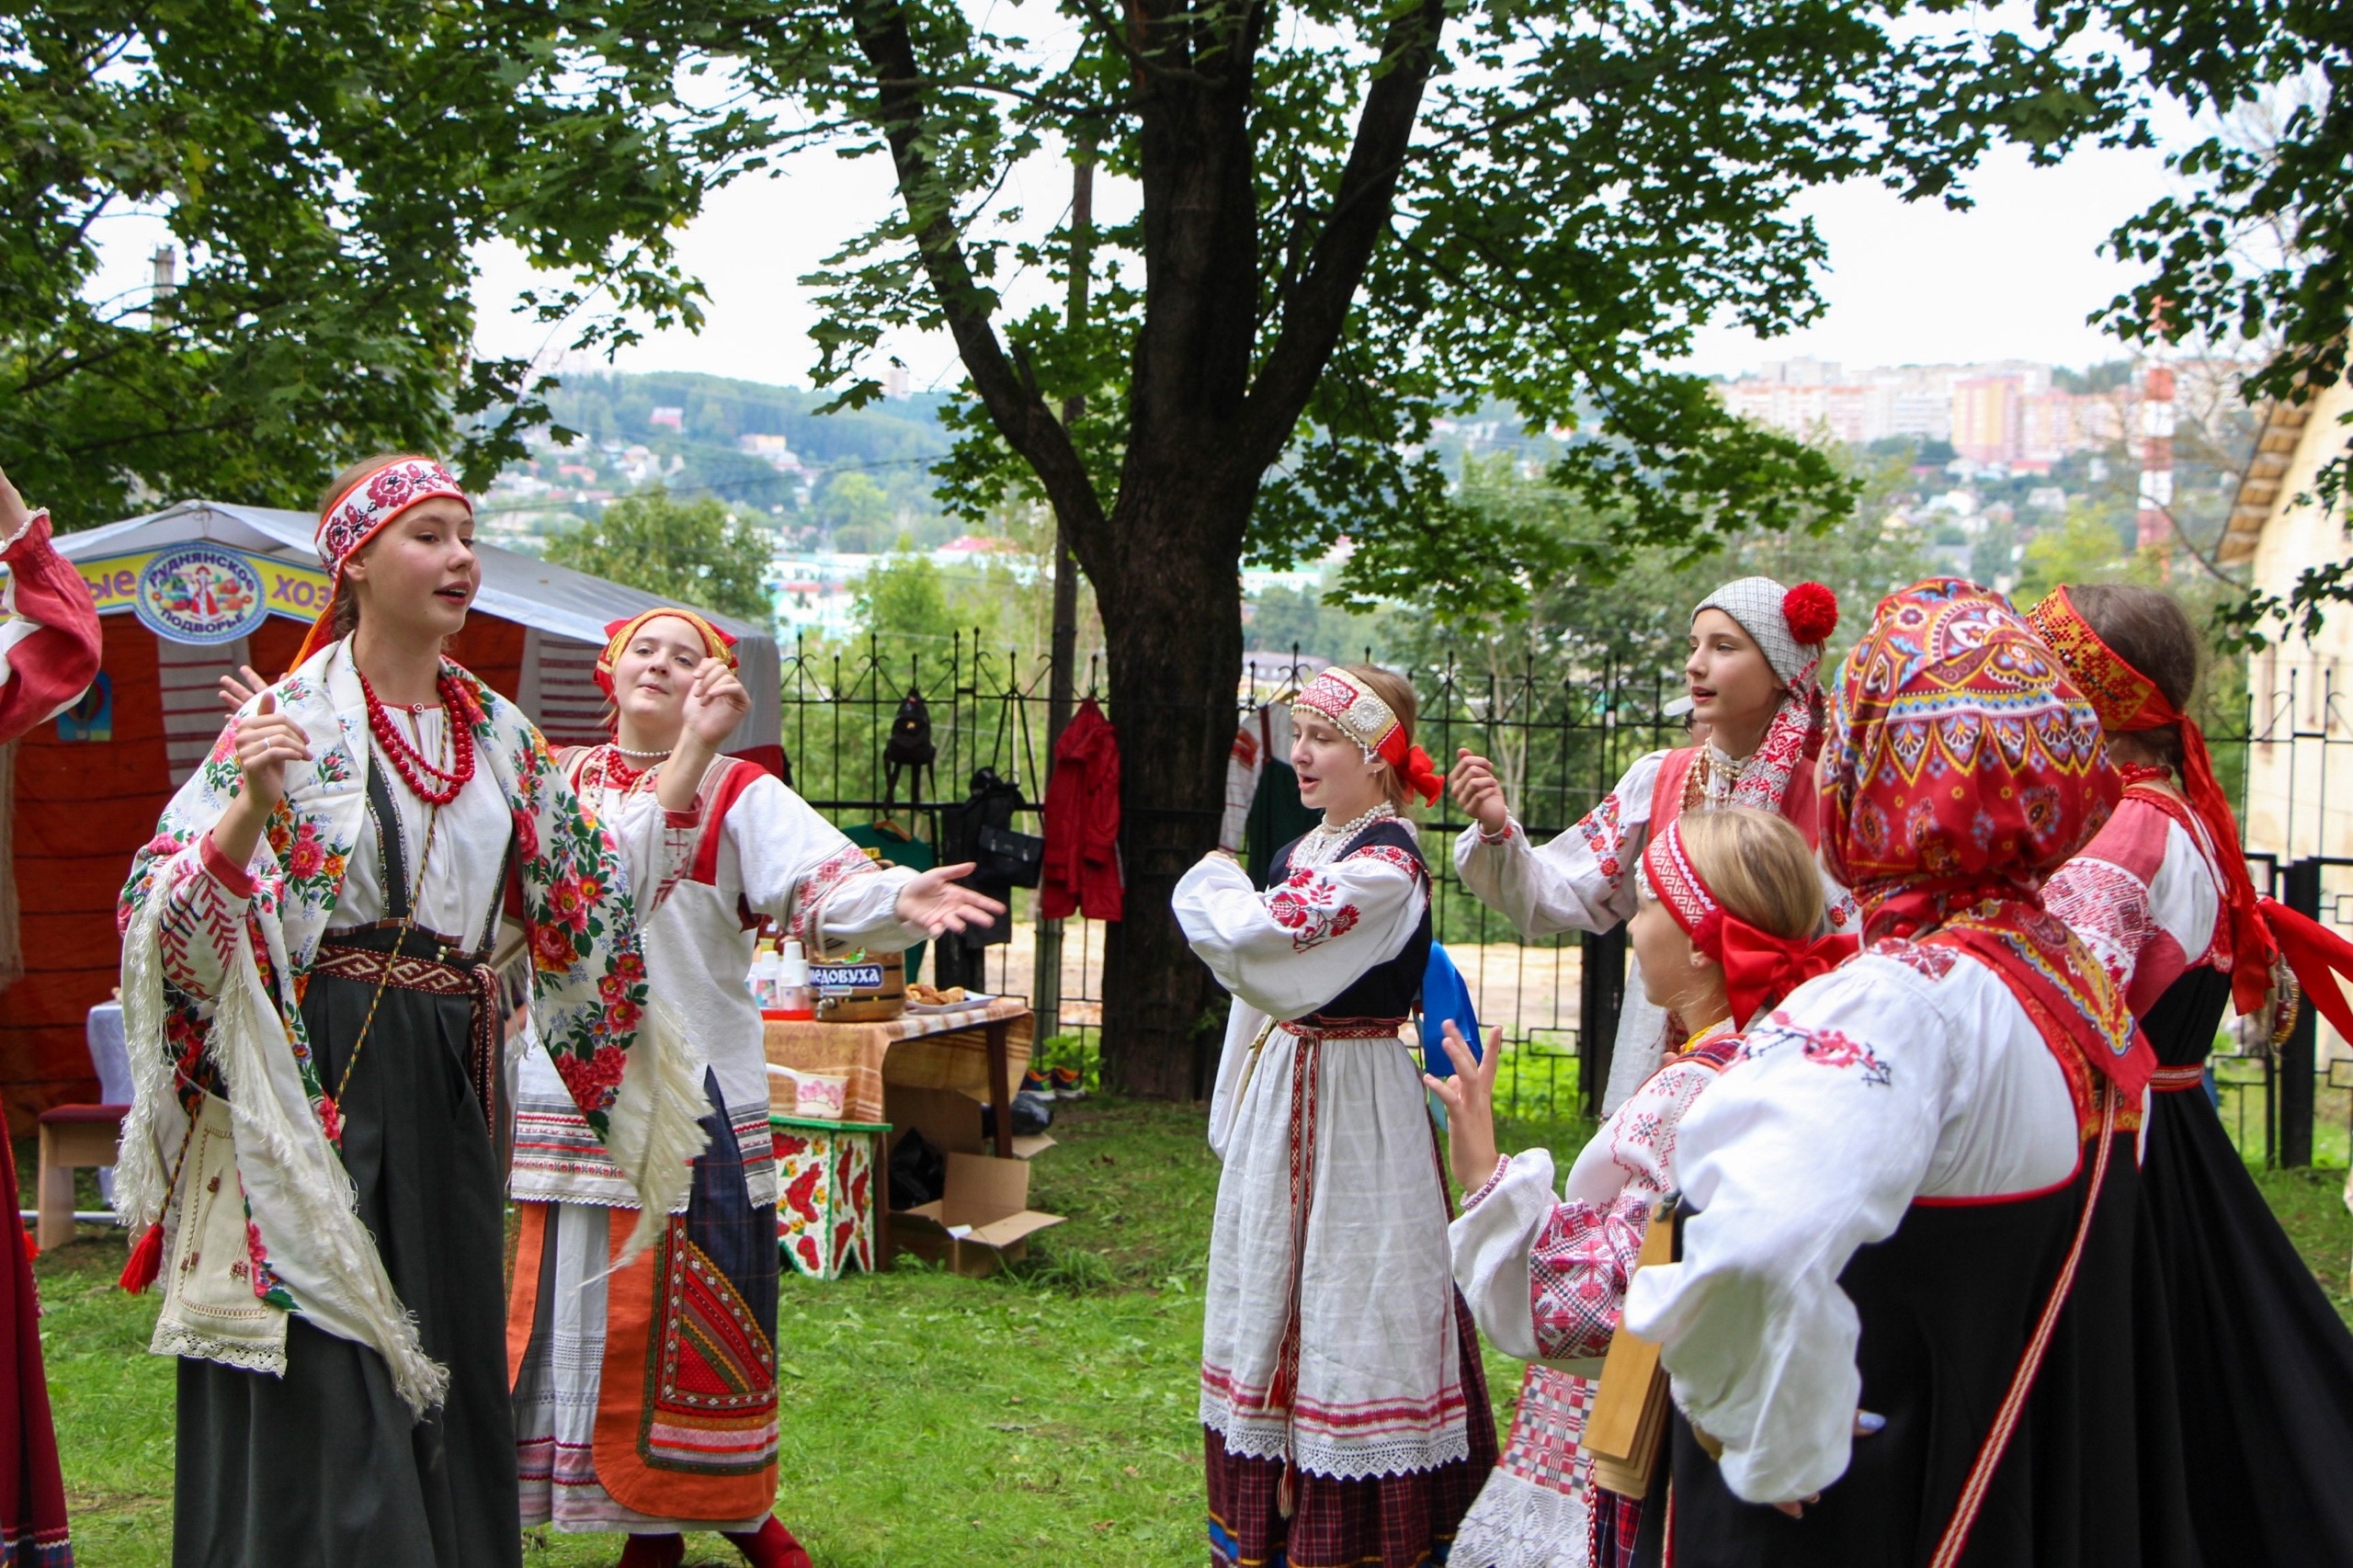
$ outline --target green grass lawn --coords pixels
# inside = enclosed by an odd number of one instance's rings
[[[824,1568],[949,1564],[1008,1558],[1110,1565],[1196,1564],[1204,1560],[1195,1383],[1205,1250],[1217,1176],[1197,1109],[1095,1099],[1063,1106],[1054,1131],[1062,1144],[1035,1162],[1032,1204],[1068,1218],[1035,1241],[1031,1258],[1013,1274],[978,1282],[906,1261],[891,1274],[817,1285],[787,1275],[779,1348],[784,1412],[780,1512]],[[144,1354],[155,1306],[115,1290],[121,1236],[89,1226],[83,1239],[40,1259],[44,1341],[80,1563],[86,1568],[158,1568],[169,1560],[174,1363]],[[2343,1312],[2353,1230],[2340,1199],[2342,1172],[2262,1173],[2264,1189]],[[541,1534],[526,1550],[531,1568],[586,1568],[617,1559],[616,1537]],[[1585,1136],[1574,1123],[1506,1127],[1506,1148],[1545,1142],[1565,1156]],[[1487,1369],[1500,1419],[1518,1381],[1518,1363],[1490,1355]],[[689,1564],[741,1562],[717,1536],[690,1537]]]

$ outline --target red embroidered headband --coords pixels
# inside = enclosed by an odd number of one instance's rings
[[[1423,748],[1410,744],[1404,725],[1387,703],[1359,679],[1336,667],[1320,672],[1294,699],[1294,713],[1305,709],[1329,721],[1359,747],[1368,760],[1377,756],[1388,762],[1426,803],[1435,802],[1444,783]]]
[[[1654,831],[1643,851],[1643,865],[1651,887],[1701,954],[1723,969],[1727,1001],[1735,1028],[1745,1028],[1759,1013],[1781,1001],[1804,982],[1830,971],[1855,954],[1859,946],[1854,937],[1835,936],[1813,940],[1781,938],[1750,925],[1722,906],[1689,858],[1677,816]]]
[[[661,607],[611,621],[605,627],[608,640],[597,657],[595,671],[596,681],[608,698],[614,695],[613,674],[620,657],[641,629],[651,621],[665,618],[680,619],[690,625],[701,638],[706,656],[722,660],[730,669],[738,667],[733,647],[737,640],[696,612],[679,608]]]
[[[358,550],[405,511],[428,499],[449,496],[465,506],[471,517],[472,505],[456,478],[437,460],[404,456],[365,474],[323,513],[314,534],[314,546],[332,580],[329,601],[306,634],[290,667],[297,668],[330,636],[335,598],[342,593],[342,568]]]

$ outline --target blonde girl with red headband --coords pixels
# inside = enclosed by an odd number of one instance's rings
[[[2144,1533],[2196,1540],[2207,1562],[2353,1562],[2353,1499],[2342,1481],[2353,1455],[2353,1339],[2251,1178],[2205,1088],[2206,1062],[2227,1009],[2268,1020],[2277,947],[2245,866],[2234,816],[2188,709],[2198,680],[2200,640],[2182,606],[2160,590],[2124,584],[2054,588],[2027,616],[2097,710],[2110,757],[2124,777],[2123,801],[2095,838],[2051,879],[2044,901],[2106,965],[2156,1054],[2143,1157],[2141,1242],[2148,1269],[2132,1300],[2140,1333],[2152,1342],[2141,1398],[2144,1425],[2171,1424],[2189,1484],[2144,1494]],[[2335,979],[2299,964],[2323,996]]]
[[[1211,1115],[1210,1141],[1224,1162],[1211,1238],[1199,1408],[1206,1449],[1211,1561],[1220,1568],[1278,1562],[1305,1568],[1438,1559],[1495,1458],[1495,1434],[1473,1326],[1449,1272],[1446,1187],[1417,1067],[1398,1035],[1418,993],[1430,943],[1428,872],[1404,806],[1435,799],[1442,784],[1411,735],[1416,710],[1411,686],[1385,670],[1357,665],[1321,672],[1295,701],[1292,757],[1304,803],[1324,812],[1324,824],[1279,852],[1263,892],[1228,854],[1213,852],[1181,879],[1172,902],[1194,949],[1233,998]]]
[[[1814,938],[1823,916],[1822,887],[1805,840],[1782,817],[1749,809],[1730,807],[1671,820],[1644,846],[1631,935],[1649,1001],[1681,1019],[1688,1036],[1606,1121],[1576,1158],[1556,1195],[1554,1164],[1542,1148],[1499,1158],[1491,1101],[1498,1052],[1475,1062],[1457,1035],[1445,1042],[1457,1074],[1424,1082],[1447,1106],[1449,1150],[1456,1179],[1469,1194],[1449,1231],[1456,1279],[1491,1343],[1548,1373],[1525,1384],[1501,1462],[1464,1522],[1449,1562],[1458,1568],[1614,1568],[1633,1547],[1642,1502],[1595,1488],[1582,1434],[1654,1204],[1676,1189],[1675,1133],[1684,1113],[1738,1054],[1742,1028],[1793,989],[1855,951],[1852,938]]]
[[[610,1253],[636,1195],[574,1106],[555,1068],[537,1051],[522,1066],[512,1188],[523,1213],[509,1305],[524,1526],[628,1533],[623,1568],[676,1568],[689,1528],[722,1532],[756,1568],[807,1568],[809,1555],[771,1511],[777,1494],[778,1176],[767,1122],[769,1094],[760,1017],[744,983],[764,917],[821,956],[895,949],[1002,914],[1002,906],[960,885],[969,864],[924,872],[880,869],[773,774],[748,759],[716,755],[740,710],[713,704],[707,694],[733,680],[733,639],[694,610],[665,606],[610,623],[596,676],[615,708],[612,741],[561,754],[565,777],[627,846],[642,899],[649,983],[674,1006],[710,1104],[710,1148],[695,1164],[692,1192],[662,1252],[614,1269]],[[746,1315],[715,1333],[688,1332],[684,1351],[667,1346],[656,1325],[665,1301],[699,1300],[692,1276],[722,1290]],[[691,811],[669,812],[662,799],[674,785],[691,797]],[[668,841],[652,865],[640,861],[657,835]],[[707,1395],[712,1378],[731,1392],[716,1405]]]
[[[480,586],[471,505],[454,476],[432,459],[400,455],[357,464],[326,494],[317,537],[334,595],[294,671],[243,704],[205,763],[174,797],[124,889],[122,990],[137,1092],[119,1165],[118,1203],[145,1233],[124,1276],[127,1288],[165,1282],[153,1350],[180,1357],[174,1562],[380,1568],[472,1568],[520,1562],[514,1437],[503,1334],[505,1048],[493,949],[510,913],[529,954],[536,1031],[582,1119],[610,1149],[642,1211],[664,1215],[687,1197],[688,1160],[702,1147],[700,1086],[663,1028],[647,1026],[646,971],[622,862],[522,713],[442,654]]]

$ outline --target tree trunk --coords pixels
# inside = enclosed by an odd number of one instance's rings
[[[1229,500],[1217,518],[1198,488],[1154,486],[1123,491],[1117,525],[1124,567],[1110,584],[1097,579],[1121,755],[1121,856],[1126,880],[1123,919],[1109,927],[1104,974],[1103,1074],[1108,1087],[1154,1098],[1189,1099],[1203,1094],[1216,1045],[1215,1009],[1222,992],[1189,948],[1170,906],[1176,880],[1216,845],[1222,811],[1224,771],[1234,733],[1243,638],[1238,576],[1213,540],[1238,531],[1249,497]]]

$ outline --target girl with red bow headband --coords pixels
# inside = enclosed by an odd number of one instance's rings
[[[759,926],[769,919],[818,957],[891,951],[1001,914],[1001,906],[959,885],[969,865],[924,872],[880,868],[774,775],[748,758],[718,755],[749,702],[735,675],[734,638],[697,611],[665,605],[609,623],[596,677],[614,706],[614,738],[559,755],[566,778],[625,846],[664,839],[665,853],[629,855],[642,912],[648,982],[673,1009],[701,1071],[711,1147],[696,1163],[679,1244],[615,1267],[608,1250],[613,1227],[635,1201],[543,1056],[526,1057],[517,1092],[519,1135],[511,1187],[521,1215],[509,1305],[509,1342],[521,1346],[514,1388],[522,1524],[568,1531],[627,1531],[621,1568],[672,1568],[685,1557],[685,1530],[719,1530],[757,1568],[808,1568],[809,1556],[772,1510],[777,1497],[778,1171],[768,1123],[769,1090],[760,1015],[745,985]],[[680,1376],[658,1325],[663,1303],[694,1289],[692,1274],[722,1274],[749,1317],[735,1325],[759,1343],[714,1337],[699,1351],[734,1396],[724,1407],[692,1411],[690,1442],[664,1439],[677,1404],[661,1392]],[[674,790],[690,809],[665,810]]]
[[[2141,1403],[2175,1422],[2183,1456],[2188,1518],[2208,1562],[2353,1562],[2353,1501],[2338,1473],[2353,1449],[2353,1340],[2251,1178],[2205,1089],[2205,1064],[2227,1007],[2268,1020],[2277,932],[2310,996],[2343,1013],[2325,947],[2342,940],[2254,892],[2228,798],[2216,781],[2199,727],[2187,714],[2200,669],[2200,638],[2181,605],[2159,590],[2121,584],[2054,588],[2027,617],[2092,702],[2126,788],[2108,825],[2047,884],[2044,902],[2109,968],[2156,1054],[2141,1178],[2143,1243],[2151,1268],[2132,1300],[2140,1332],[2171,1352],[2151,1357]],[[2144,1520],[2143,1530],[2179,1528],[2177,1517]]]
[[[1688,1035],[1585,1145],[1556,1198],[1552,1160],[1542,1148],[1498,1159],[1491,1103],[1500,1036],[1478,1062],[1455,1036],[1445,1042],[1458,1072],[1424,1082],[1447,1105],[1449,1151],[1457,1181],[1470,1193],[1449,1232],[1456,1277],[1490,1342],[1531,1362],[1503,1460],[1465,1520],[1449,1561],[1490,1568],[1609,1564],[1632,1547],[1642,1503],[1594,1486],[1591,1458],[1579,1448],[1597,1388],[1597,1358],[1607,1352],[1654,1204],[1679,1186],[1673,1165],[1677,1126],[1685,1112],[1738,1052],[1744,1027],[1802,983],[1854,953],[1852,937],[1814,938],[1823,913],[1821,883],[1804,839],[1779,815],[1730,807],[1673,819],[1645,846],[1631,937],[1649,1001],[1683,1020]],[[1536,1360],[1591,1362],[1583,1375]]]
[[[1361,665],[1322,671],[1295,701],[1293,761],[1304,802],[1324,812],[1324,824],[1279,851],[1262,892],[1228,853],[1212,852],[1179,880],[1172,907],[1194,950],[1233,997],[1208,1129],[1223,1165],[1210,1242],[1200,1388],[1211,1563],[1423,1562],[1438,1559],[1495,1459],[1496,1445],[1475,1329],[1449,1273],[1447,1196],[1417,1067],[1399,1034],[1421,989],[1430,946],[1429,875],[1412,825],[1398,815],[1409,793],[1433,799],[1438,783],[1411,736],[1416,712],[1411,686],[1391,673]]]

